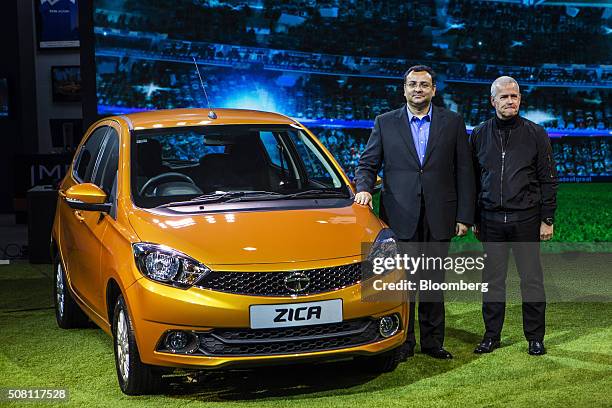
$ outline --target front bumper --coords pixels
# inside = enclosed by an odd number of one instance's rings
[[[238,295],[197,288],[185,290],[163,285],[142,277],[127,289],[125,295],[135,333],[141,359],[144,363],[159,366],[190,368],[220,368],[228,366],[244,366],[286,363],[308,359],[322,360],[335,359],[357,355],[374,355],[397,347],[405,341],[408,315],[406,303],[366,302],[361,301],[361,288],[359,284],[335,291],[314,295],[295,297],[263,297]],[[396,313],[400,316],[401,327],[398,333],[384,340],[379,336],[372,341],[356,345],[347,345],[330,337],[316,343],[311,352],[303,347],[278,349],[272,344],[267,347],[272,352],[249,354],[249,349],[239,355],[235,353],[210,355],[188,355],[157,351],[160,340],[168,330],[184,330],[204,334],[222,330],[226,333],[234,331],[248,333],[250,325],[249,306],[254,305],[311,302],[341,298],[343,305],[343,322],[365,321]]]

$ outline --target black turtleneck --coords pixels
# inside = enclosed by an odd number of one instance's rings
[[[501,120],[496,114],[495,119],[495,125],[500,132],[503,137],[503,141],[504,145],[507,145],[509,136],[511,130],[517,128],[519,124],[518,115],[506,120]]]
[[[496,114],[495,119],[495,121],[497,128],[501,130],[512,129],[516,128],[518,124],[518,115],[506,120],[504,120],[500,119]]]

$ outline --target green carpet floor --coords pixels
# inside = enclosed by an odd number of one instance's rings
[[[448,303],[447,309],[446,347],[456,355],[453,361],[437,361],[419,354],[400,365],[396,371],[378,376],[361,374],[349,363],[306,365],[188,375],[181,374],[171,378],[161,395],[127,398],[118,388],[113,360],[111,339],[99,329],[60,330],[56,325],[52,306],[50,266],[20,263],[0,267],[0,388],[26,387],[67,388],[70,396],[67,403],[40,403],[39,406],[107,407],[139,406],[154,407],[170,406],[243,407],[414,407],[612,407],[612,303],[565,302],[548,304],[546,345],[549,353],[541,358],[526,354],[527,344],[522,335],[520,305],[508,305],[502,348],[490,355],[478,356],[471,352],[483,331],[479,303]],[[553,264],[559,279],[564,276],[562,265],[568,263],[560,256]],[[32,406],[36,404],[0,401],[0,406]],[[593,286],[611,288],[612,276]]]

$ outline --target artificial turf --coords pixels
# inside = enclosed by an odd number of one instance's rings
[[[555,227],[553,242],[588,243],[599,242],[612,243],[612,183],[590,183],[586,184],[574,183],[565,183],[559,185],[557,197],[557,210],[555,216]],[[374,199],[374,210],[378,215],[379,207],[379,194],[375,194]],[[477,242],[471,231],[467,236],[460,239],[469,242]]]
[[[98,328],[63,330],[56,326],[52,303],[50,266],[18,263],[0,267],[0,388],[42,387],[69,389],[69,401],[58,406],[91,407],[158,406],[255,407],[391,407],[612,407],[612,304],[609,296],[601,298],[599,303],[587,302],[588,298],[572,298],[573,302],[550,303],[547,310],[547,356],[535,357],[527,355],[521,325],[521,308],[519,304],[508,305],[502,347],[489,355],[477,356],[471,352],[483,333],[479,303],[447,303],[446,346],[456,357],[450,361],[438,361],[418,353],[391,373],[375,376],[361,373],[350,363],[319,364],[207,373],[198,375],[183,374],[172,378],[158,396],[126,397],[118,388],[110,338]],[[593,254],[579,259],[587,263],[580,268],[563,270],[570,262],[562,254],[552,254],[546,265],[571,287],[582,269],[601,280],[592,284],[610,294],[612,278],[601,270],[609,267],[610,254]],[[33,404],[0,401],[1,406],[29,406]]]

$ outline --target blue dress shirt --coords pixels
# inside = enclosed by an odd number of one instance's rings
[[[430,131],[432,109],[432,105],[430,103],[429,111],[421,120],[411,113],[410,109],[406,106],[407,113],[412,135],[413,141],[421,166],[423,165]]]

